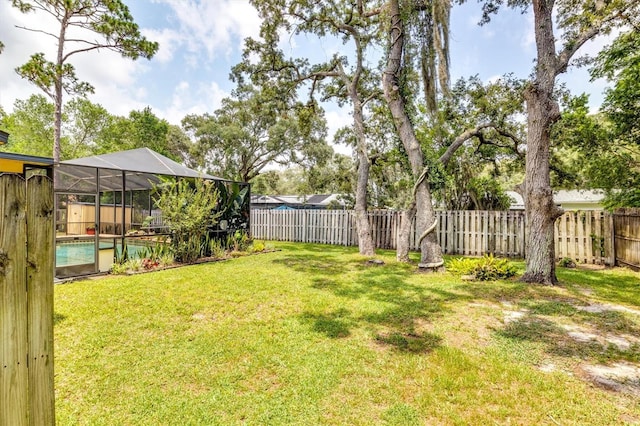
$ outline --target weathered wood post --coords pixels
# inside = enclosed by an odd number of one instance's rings
[[[1,174],[0,179],[0,382],[0,426],[41,425],[54,425],[53,338],[53,283],[54,253],[53,218],[53,182],[46,176],[33,176],[27,182],[19,175]]]
[[[29,425],[55,425],[54,404],[54,375],[53,320],[54,310],[53,305],[55,249],[54,220],[54,193],[52,180],[45,176],[37,175],[27,179],[27,289],[28,323],[29,417]]]
[[[0,285],[1,289],[0,304],[0,354],[1,358],[0,373],[0,426],[28,425],[28,381],[27,358],[27,316],[26,267],[26,187],[24,179],[18,175],[2,174],[0,178]]]

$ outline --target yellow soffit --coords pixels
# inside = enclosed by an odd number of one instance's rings
[[[25,162],[17,160],[0,158],[0,172],[7,173],[23,173],[24,167]]]
[[[30,161],[16,160],[12,158],[0,158],[0,173],[24,173],[24,168],[25,164],[31,166],[49,166],[51,165],[46,163],[37,161]]]

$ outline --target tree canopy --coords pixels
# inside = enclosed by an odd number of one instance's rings
[[[53,157],[55,161],[60,161],[63,93],[83,96],[94,91],[90,83],[81,81],[77,78],[74,67],[70,62],[71,57],[78,54],[100,49],[115,51],[123,56],[134,60],[140,57],[150,58],[158,51],[158,43],[147,40],[140,32],[127,6],[121,0],[12,0],[13,6],[25,13],[37,12],[47,15],[56,21],[58,28],[39,28],[19,27],[25,30],[45,34],[54,40],[57,50],[54,61],[48,60],[43,52],[33,54],[28,62],[16,69],[17,73],[41,89],[54,103],[54,122]]]
[[[326,143],[326,126],[319,106],[312,103],[305,104],[290,98],[282,97],[270,90],[245,85],[235,91],[235,96],[222,100],[222,107],[212,114],[188,115],[182,121],[183,127],[195,141],[192,151],[199,164],[214,174],[233,180],[250,181],[260,174],[263,169],[269,165],[310,164],[326,159],[331,154],[331,149]]]

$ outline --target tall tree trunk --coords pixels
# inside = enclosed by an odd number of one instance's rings
[[[363,72],[364,50],[359,34],[354,34],[354,40],[356,47],[356,53],[357,63],[353,76],[350,80],[340,64],[339,69],[346,86],[348,87],[350,99],[353,105],[353,114],[354,128],[356,139],[356,147],[358,159],[355,206],[356,220],[356,225],[358,237],[359,254],[366,256],[375,256],[375,246],[372,235],[371,226],[368,217],[368,209],[367,192],[370,164],[367,148],[366,134],[364,124],[364,103],[359,92],[360,80]]]
[[[428,183],[423,174],[424,168],[424,156],[410,119],[405,108],[405,100],[400,91],[399,73],[401,69],[404,37],[404,24],[400,13],[398,0],[390,0],[388,6],[390,21],[390,43],[387,64],[383,74],[383,86],[385,98],[390,109],[398,135],[402,142],[408,157],[413,175],[416,182],[414,193],[416,228],[417,235],[423,238],[420,244],[421,256],[420,264],[430,268],[437,268],[443,265],[441,248],[437,242],[434,231],[424,236],[425,231],[435,223],[436,216],[432,204],[431,195]],[[402,232],[399,234],[406,240],[398,241],[397,259],[402,261],[408,259],[409,235]],[[411,216],[410,212],[404,215],[407,219]]]
[[[367,186],[368,182],[370,164],[367,152],[362,106],[360,101],[356,93],[352,98],[354,109],[354,121],[357,144],[358,165],[357,170],[356,195],[355,205],[356,223],[358,238],[359,254],[366,256],[371,256],[375,255],[375,248],[372,237],[371,227],[368,218]]]
[[[528,128],[524,195],[526,219],[526,272],[522,278],[524,282],[548,284],[552,285],[557,283],[555,268],[554,222],[562,213],[561,209],[555,206],[550,181],[550,133],[552,125],[560,118],[559,106],[553,98],[553,91],[558,68],[555,50],[555,41],[553,33],[552,3],[545,0],[533,0],[537,50],[537,63],[535,77],[525,92],[527,107],[527,120]]]
[[[397,238],[396,259],[400,262],[408,262],[410,261],[409,257],[411,233],[413,229],[413,224],[416,214],[416,205],[415,201],[402,213],[400,228]]]
[[[66,30],[68,23],[68,15],[65,15],[61,22],[60,32],[58,37],[57,61],[56,80],[54,83],[54,132],[53,155],[53,159],[55,163],[60,162],[61,150],[61,137],[62,115],[63,77],[64,55],[64,42],[66,35]]]

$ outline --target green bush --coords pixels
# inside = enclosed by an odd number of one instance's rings
[[[245,231],[238,230],[234,233],[229,235],[227,238],[227,248],[232,251],[239,252],[244,252],[248,249],[252,242],[252,240],[249,236]]]
[[[221,259],[226,257],[226,251],[224,247],[224,245],[221,240],[217,239],[211,239],[209,242],[209,248],[210,256],[216,259]]]
[[[489,281],[509,278],[515,275],[517,271],[516,267],[506,259],[497,258],[492,255],[486,255],[481,258],[476,259],[468,258],[459,258],[453,259],[448,263],[447,268],[452,273],[463,275],[472,275],[477,281]]]
[[[568,257],[564,257],[558,262],[559,266],[567,268],[575,268],[576,266],[576,264],[574,260]]]
[[[264,251],[266,247],[264,242],[262,241],[253,241],[252,245],[249,247],[249,251],[253,253],[262,252]]]
[[[169,226],[172,235],[171,242],[174,256],[179,262],[190,263],[203,255],[203,247],[207,248],[207,244],[202,243],[206,241],[208,227],[216,224],[221,213],[217,209],[219,202],[219,193],[215,186],[212,182],[201,179],[180,179],[176,181],[170,180],[164,180],[161,185],[154,187],[155,193],[154,201],[163,213],[164,222]]]
[[[128,266],[124,263],[113,263],[110,269],[110,273],[116,275],[124,274],[128,271]]]
[[[478,259],[468,258],[462,257],[452,259],[447,263],[446,268],[450,273],[461,275],[469,275],[473,274],[473,271],[476,266]]]
[[[134,259],[129,259],[125,265],[132,271],[139,271],[144,268],[143,267],[143,258],[132,258]]]

